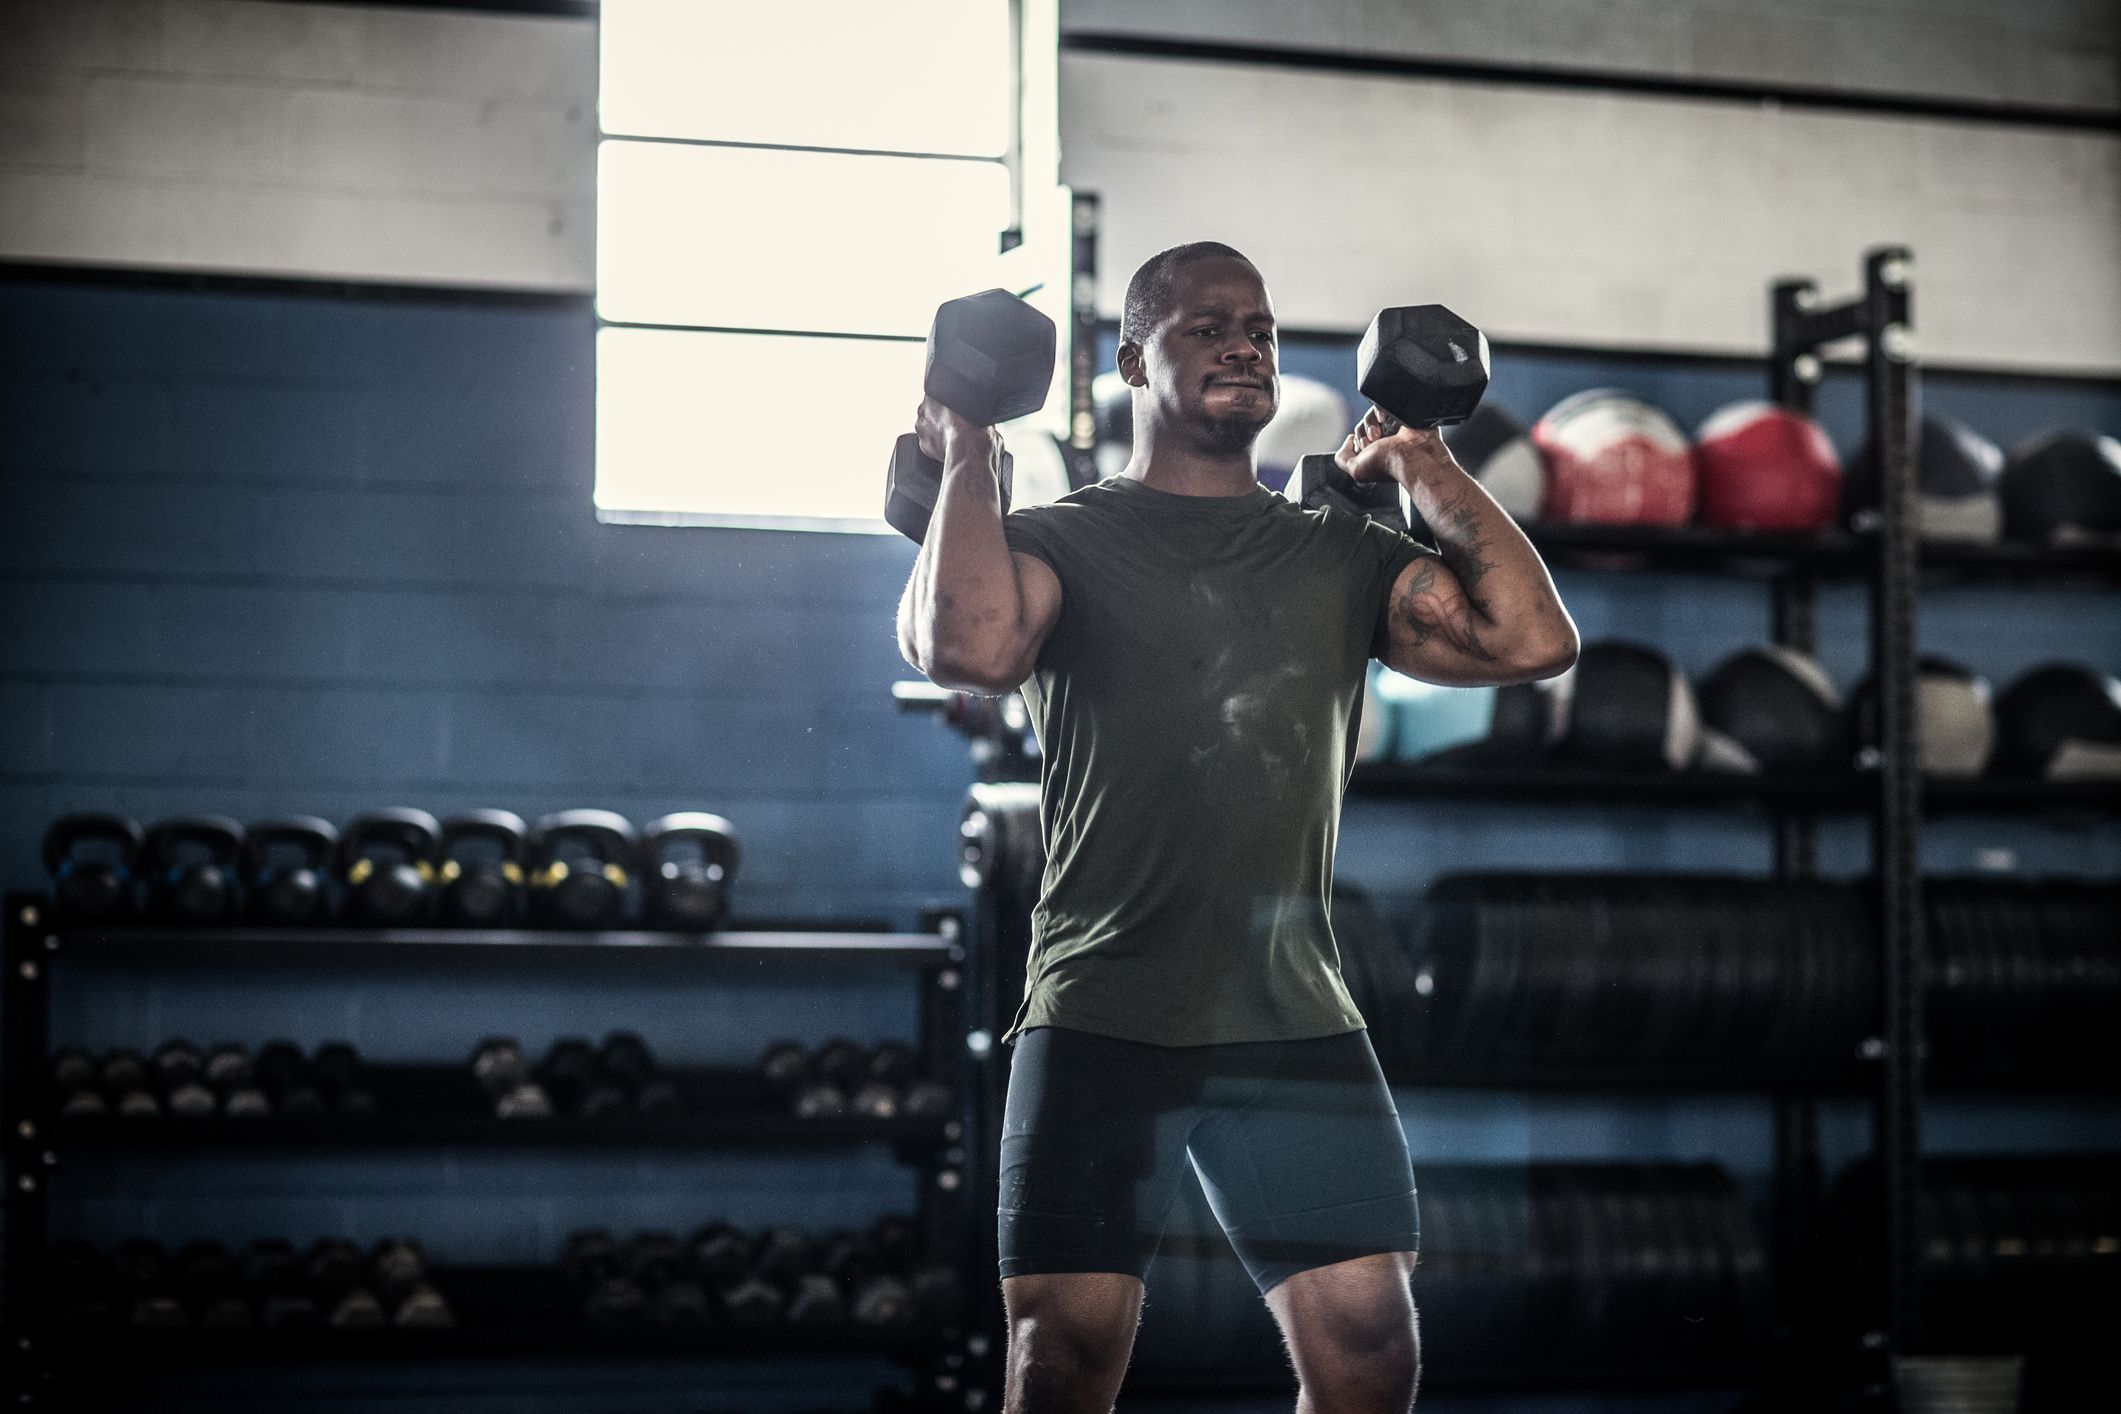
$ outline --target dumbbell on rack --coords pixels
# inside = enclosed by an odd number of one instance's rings
[[[561,1264],[584,1320],[603,1327],[715,1325],[738,1329],[902,1329],[919,1321],[943,1322],[959,1315],[960,1299],[955,1271],[922,1253],[916,1226],[906,1217],[885,1217],[867,1231],[837,1230],[821,1241],[790,1225],[773,1225],[750,1234],[724,1221],[709,1222],[683,1243],[667,1232],[643,1232],[621,1243],[606,1228],[578,1232],[569,1238]]]
[[[59,1325],[70,1332],[101,1332],[123,1325],[136,1330],[277,1331],[320,1327],[337,1330],[442,1329],[456,1324],[452,1305],[430,1280],[425,1256],[418,1245],[402,1238],[384,1239],[368,1253],[344,1239],[320,1239],[303,1254],[285,1239],[263,1238],[252,1243],[240,1258],[220,1241],[188,1242],[172,1257],[159,1243],[125,1241],[107,1255],[79,1242],[55,1244],[51,1256]]]
[[[802,1119],[840,1119],[849,1115],[871,1119],[945,1119],[957,1112],[957,1098],[946,1084],[918,1075],[918,1057],[898,1041],[883,1041],[867,1051],[841,1036],[821,1044],[814,1057],[799,1041],[774,1041],[759,1058],[759,1075],[767,1094]]]
[[[589,1119],[620,1114],[668,1113],[681,1107],[677,1084],[662,1070],[648,1045],[635,1033],[615,1031],[595,1048],[584,1038],[556,1039],[541,1062],[532,1067],[519,1042],[510,1037],[488,1037],[475,1046],[469,1063],[473,1079],[492,1102],[497,1117],[532,1120],[561,1114]]]
[[[945,1118],[955,1113],[955,1094],[942,1083],[918,1074],[918,1058],[903,1044],[886,1041],[867,1051],[847,1038],[832,1038],[811,1055],[798,1041],[784,1040],[771,1043],[759,1061],[759,1073],[768,1094],[801,1119],[835,1119],[851,1115],[875,1120]]]

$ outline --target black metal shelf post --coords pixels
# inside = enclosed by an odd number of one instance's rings
[[[48,1045],[49,951],[56,949],[47,903],[35,896],[10,895],[5,900],[4,943],[5,975],[0,981],[0,1026],[4,1026],[4,1042],[0,1042],[0,1100],[5,1103],[6,1171],[4,1304],[9,1376],[6,1391],[11,1404],[34,1407],[41,1394],[43,1364],[36,1320],[39,1294],[47,1289],[45,1252],[48,1211],[47,1179],[58,1158],[43,1127],[50,1109],[42,1103]]]
[[[1879,699],[1879,759],[1871,802],[1872,874],[1879,923],[1880,1033],[1866,1047],[1866,1057],[1878,1062],[1875,1143],[1881,1174],[1884,1289],[1875,1325],[1862,1340],[1876,1360],[1869,1372],[1873,1393],[1883,1392],[1888,1359],[1920,1344],[1919,1253],[1916,1227],[1922,1073],[1924,949],[1919,847],[1922,795],[1915,711],[1916,607],[1920,555],[1914,516],[1913,421],[1915,374],[1910,316],[1911,255],[1904,247],[1885,247],[1866,255],[1864,294],[1839,305],[1819,309],[1815,287],[1809,281],[1784,281],[1773,286],[1771,388],[1778,402],[1808,412],[1821,371],[1818,350],[1826,344],[1860,336],[1866,352],[1866,440],[1877,471],[1878,505],[1863,518],[1872,537],[1868,573],[1870,671]]]

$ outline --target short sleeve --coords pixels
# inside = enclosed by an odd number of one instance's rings
[[[1009,512],[1003,523],[1006,544],[1011,551],[1032,555],[1045,563],[1059,575],[1062,570],[1062,559],[1050,515],[1044,514],[1046,507],[1033,507]]]
[[[1375,606],[1368,656],[1382,660],[1390,647],[1389,609],[1392,590],[1404,570],[1417,560],[1433,556],[1435,551],[1420,541],[1366,518],[1362,523],[1356,565],[1375,574],[1366,592],[1358,588],[1355,603],[1367,601]]]

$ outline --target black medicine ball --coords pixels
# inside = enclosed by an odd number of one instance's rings
[[[1537,519],[1545,497],[1547,473],[1545,460],[1521,423],[1501,406],[1485,402],[1463,421],[1445,431],[1444,440],[1456,459],[1517,522]]]
[[[1704,723],[1739,745],[1757,770],[1772,773],[1803,773],[1846,770],[1850,762],[1851,746],[1840,694],[1815,659],[1780,646],[1764,645],[1745,649],[1724,661],[1702,682],[1697,694]]]
[[[2054,663],[2034,668],[2013,682],[1997,699],[1995,710],[1997,738],[1993,769],[1997,774],[2063,779],[2121,779],[2121,682],[2080,664]]]
[[[2068,430],[2036,437],[2013,450],[2000,479],[2005,533],[2012,540],[2040,544],[2121,540],[2121,441],[2086,431]]]
[[[1701,723],[1691,687],[1670,660],[1646,645],[1610,640],[1583,646],[1574,669],[1557,681],[1566,696],[1565,725],[1558,755],[1584,765],[1630,770],[1679,770],[1693,765],[1701,747]]]
[[[1915,696],[1920,768],[1925,773],[1944,776],[1972,776],[1981,774],[1990,758],[1996,735],[1989,682],[1965,666],[1948,659],[1925,655],[1919,660]],[[1866,677],[1852,693],[1849,713],[1852,733],[1859,749],[1875,749],[1879,739],[1877,703],[1873,684]]]
[[[1916,522],[1920,536],[1930,539],[1996,540],[2001,532],[2003,513],[1997,489],[2004,462],[2003,452],[1994,442],[1953,418],[1933,413],[1922,416],[1916,431]],[[1844,508],[1850,516],[1876,507],[1878,488],[1875,459],[1867,446],[1849,463],[1844,489]]]

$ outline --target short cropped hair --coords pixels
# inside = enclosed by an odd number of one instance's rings
[[[1242,253],[1223,243],[1211,241],[1186,243],[1163,251],[1143,262],[1130,279],[1124,298],[1120,334],[1121,340],[1138,342],[1145,338],[1167,312],[1176,273],[1183,266],[1207,259],[1232,258],[1252,264]]]

